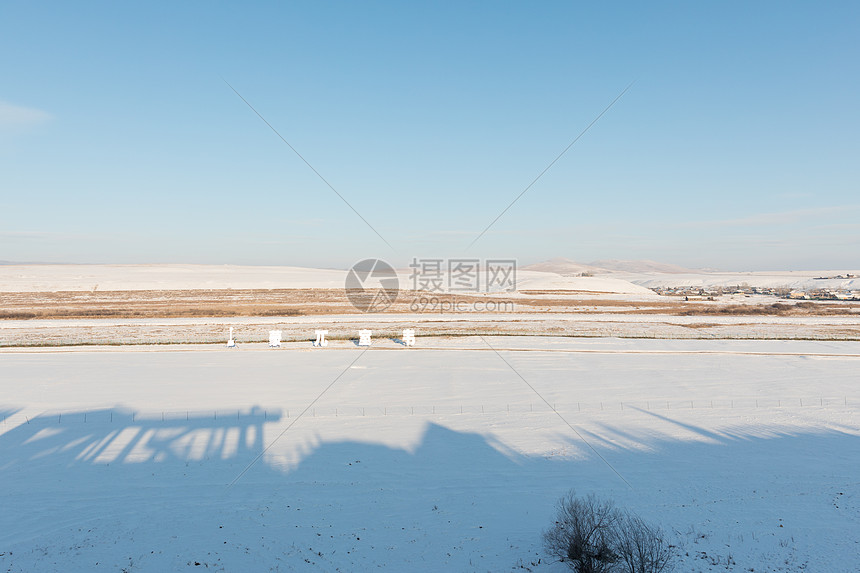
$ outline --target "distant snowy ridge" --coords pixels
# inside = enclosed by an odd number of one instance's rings
[[[537,263],[523,267],[523,270],[530,270],[556,273],[564,276],[597,275],[620,273],[689,273],[697,271],[680,266],[647,260],[621,260],[611,259],[595,261],[585,264],[561,257],[557,257],[543,262]]]
[[[564,276],[579,276],[583,274],[605,274],[607,269],[602,268],[586,264],[582,264],[565,258],[556,258],[542,262],[522,267],[523,271],[535,271],[555,273]]]
[[[619,275],[619,278],[623,278],[635,284],[649,288],[668,288],[689,286],[707,288],[743,286],[762,288],[785,288],[802,291],[825,289],[834,290],[860,290],[860,278],[815,278],[819,277],[835,277],[841,274],[845,276],[845,272],[830,271],[818,272],[805,271],[795,273],[791,272],[781,273],[713,273],[691,274],[658,274],[660,273]],[[849,273],[860,277],[859,272]]]
[[[637,272],[684,273],[696,272],[695,270],[676,265],[646,260],[600,260],[589,263],[591,266],[617,272]]]
[[[115,265],[0,265],[0,292],[115,291],[154,290],[288,289],[343,289],[347,271],[283,266],[198,265],[184,264]],[[561,291],[621,294],[650,294],[650,289],[680,287],[724,287],[744,286],[764,288],[860,290],[860,271],[716,272],[712,271],[666,272],[626,272],[603,270],[564,259],[553,260],[517,269],[517,291]],[[409,271],[399,271],[400,289],[422,288]],[[477,291],[455,291],[464,294],[478,294],[486,291],[486,277],[482,272]],[[438,280],[444,292],[450,283],[447,273],[442,272]],[[653,263],[642,261],[643,269]],[[493,287],[492,292],[504,290]]]
[[[270,266],[153,264],[149,265],[13,265],[0,267],[0,292],[115,291],[151,290],[285,289],[343,289],[347,271],[341,270]],[[651,294],[648,289],[619,278],[562,276],[556,273],[522,270],[517,275],[517,290],[558,290],[584,292],[626,294]],[[402,290],[422,287],[408,271],[397,273]],[[478,291],[455,291],[461,294],[478,294],[486,291],[485,276],[481,275]],[[450,282],[447,273],[442,273],[438,280],[445,292]]]
[[[13,265],[0,267],[0,292],[27,292],[163,290],[318,288],[343,288],[347,271],[279,266],[196,265],[187,264],[153,264],[149,265]]]
[[[544,262],[522,267],[522,271],[540,271],[554,273],[567,277],[580,277],[584,275],[605,280],[611,278],[651,289],[657,288],[696,287],[707,288],[744,286],[762,288],[801,290],[805,291],[822,289],[837,290],[860,290],[860,270],[766,271],[741,272],[687,269],[680,266],[649,261],[634,261],[606,260],[583,264],[565,258],[556,258]]]
[[[654,294],[647,288],[622,279],[606,277],[580,277],[562,276],[555,273],[532,271],[521,271],[518,277],[517,286],[517,291],[563,291],[619,294]]]

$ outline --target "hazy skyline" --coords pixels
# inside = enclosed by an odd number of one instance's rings
[[[860,77],[858,73],[860,8],[854,3],[603,4],[482,2],[429,4],[317,2],[224,7],[202,3],[124,5],[8,2],[0,11],[0,194],[0,260],[99,263],[179,262],[347,267],[361,258],[381,257],[401,267],[414,257],[513,257],[526,264],[560,256],[586,263],[598,259],[647,259],[687,266],[738,270],[860,268],[860,143]],[[635,85],[471,248],[466,247],[633,80]],[[228,82],[395,248],[391,249],[230,90]]]

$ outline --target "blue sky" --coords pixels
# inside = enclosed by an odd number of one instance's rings
[[[860,39],[860,4],[771,2],[584,3],[574,2],[277,2],[246,5],[205,2],[6,2],[0,6],[0,260],[100,263],[181,262],[345,267],[364,257],[380,257],[402,266],[414,257],[515,257],[523,264],[560,256],[584,262],[600,259],[650,259],[689,266],[736,269],[860,268]],[[470,249],[469,243],[632,81],[631,89]],[[387,247],[222,81],[227,80],[307,159],[394,248]]]

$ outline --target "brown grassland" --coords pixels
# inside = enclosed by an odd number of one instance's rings
[[[46,319],[111,319],[210,317],[283,317],[352,314],[357,312],[342,289],[263,289],[229,290],[116,291],[112,292],[36,292],[0,293],[0,319],[13,320]],[[668,297],[664,300],[625,300],[619,297],[600,297],[592,294],[551,291],[527,291],[515,297],[407,292],[401,292],[396,302],[383,312],[390,314],[414,313],[419,306],[423,312],[456,312],[455,303],[465,312],[474,313],[474,306],[511,302],[517,314],[568,313],[658,314],[678,316],[860,316],[860,303],[849,302],[827,303],[806,301],[756,302],[753,298],[743,303],[714,301],[686,301]]]

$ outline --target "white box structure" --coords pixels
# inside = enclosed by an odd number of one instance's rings
[[[363,329],[359,331],[359,337],[358,346],[371,346],[371,340],[372,330]]]
[[[282,330],[273,330],[269,332],[269,346],[273,348],[280,348],[281,344]]]
[[[325,347],[329,344],[325,337],[329,332],[326,330],[315,330],[316,339],[313,343],[313,347]]]
[[[403,329],[403,335],[402,339],[406,347],[410,347],[415,345],[415,329]]]
[[[235,340],[233,338],[233,327],[230,327],[229,332],[229,336],[227,344],[228,349],[229,348],[235,348],[236,346]]]

